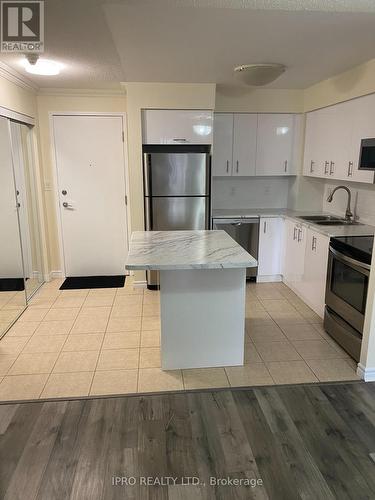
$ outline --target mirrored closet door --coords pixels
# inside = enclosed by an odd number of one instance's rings
[[[8,119],[0,117],[0,337],[4,334],[9,327],[17,318],[22,313],[26,306],[26,299],[20,234],[20,230],[18,220],[18,211],[12,157],[12,150],[10,136],[10,124]]]
[[[28,301],[43,282],[43,275],[41,245],[39,215],[36,196],[37,193],[32,149],[31,130],[27,125],[12,121],[7,118],[0,116],[0,339],[27,307]]]
[[[36,195],[38,191],[36,183],[33,159],[31,129],[26,125],[11,121],[10,126],[13,157],[13,163],[19,225],[25,282],[26,297],[28,301],[35,292],[44,282],[42,264],[41,240],[38,207]]]

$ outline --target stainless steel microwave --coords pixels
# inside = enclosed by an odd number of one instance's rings
[[[366,170],[375,171],[375,138],[361,139],[360,154],[358,170]]]

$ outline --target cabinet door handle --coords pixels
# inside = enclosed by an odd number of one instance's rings
[[[294,227],[293,240],[296,240],[297,236],[296,234],[298,229],[297,227]]]
[[[334,166],[335,164],[332,160],[330,163],[330,169],[329,173],[331,176],[334,172]]]
[[[286,173],[287,172],[288,162],[286,159],[284,162],[284,172]]]
[[[236,173],[240,172],[239,171],[239,162],[237,159],[236,164]]]
[[[314,236],[313,235],[312,242],[312,251],[316,251],[317,247],[317,238]]]
[[[314,166],[315,162],[311,160],[310,165],[310,173],[313,173],[314,171]]]
[[[229,160],[227,160],[226,163],[226,172],[229,173]]]
[[[349,161],[348,168],[348,177],[351,177],[353,174],[353,162],[351,161]]]
[[[264,222],[264,227],[263,230],[265,234],[267,229],[267,224],[265,220]]]
[[[328,170],[329,162],[327,161],[325,161],[325,165],[324,172],[325,175],[328,175]]]
[[[302,238],[302,229],[298,229],[298,240],[296,241],[301,242]]]

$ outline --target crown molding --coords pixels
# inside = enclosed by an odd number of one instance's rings
[[[125,93],[123,89],[90,89],[68,88],[38,88],[38,96],[65,96],[88,97],[124,97]]]
[[[0,61],[0,76],[22,88],[35,93],[39,87],[30,80],[12,68],[4,62]]]

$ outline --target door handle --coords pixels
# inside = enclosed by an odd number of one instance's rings
[[[229,173],[229,160],[227,160],[226,163],[226,172]]]
[[[302,238],[302,229],[299,228],[298,231],[298,236],[297,241],[300,242],[301,242]]]
[[[329,173],[331,176],[334,172],[334,166],[335,164],[332,160],[330,163],[330,168]]]
[[[314,166],[315,162],[311,160],[310,165],[310,173],[313,173],[314,171]]]
[[[296,240],[297,238],[296,234],[298,229],[297,227],[294,227],[293,240]]]
[[[263,231],[264,229],[264,235],[266,233],[267,229],[267,223],[268,222],[264,221],[264,226]]]
[[[63,202],[62,204],[64,208],[73,208],[73,205],[72,205],[67,202]]]
[[[286,159],[284,162],[284,172],[286,173],[287,172],[288,162]]]
[[[236,173],[240,172],[239,171],[239,162],[237,159],[236,164]]]
[[[325,165],[324,174],[327,175],[328,175],[328,170],[329,162],[327,161],[325,161]]]

